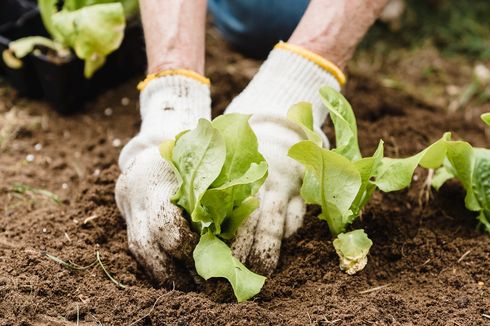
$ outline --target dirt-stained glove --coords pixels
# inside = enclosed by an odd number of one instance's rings
[[[177,261],[192,262],[192,252],[197,242],[197,235],[191,231],[187,222],[182,214],[182,210],[170,202],[171,196],[176,192],[178,185],[175,175],[170,166],[160,155],[158,146],[164,139],[173,139],[181,131],[194,128],[200,118],[210,119],[210,102],[209,80],[191,71],[165,71],[156,78],[147,78],[143,85],[140,100],[142,123],[140,131],[123,149],[120,155],[119,164],[122,173],[118,179],[115,191],[117,205],[126,221],[127,226],[129,249],[135,257],[160,285],[170,285],[178,280],[182,280],[182,276],[176,277]]]
[[[239,229],[232,247],[236,257],[256,271],[266,275],[271,273],[277,265],[282,239],[291,235],[302,225],[306,207],[300,196],[300,190],[303,174],[303,170],[299,164],[287,156],[288,149],[294,144],[305,138],[299,127],[287,120],[287,111],[292,105],[302,101],[312,102],[313,106],[315,127],[324,137],[324,146],[328,147],[328,140],[320,130],[328,112],[322,104],[318,93],[321,86],[327,85],[338,90],[344,81],[343,73],[334,65],[313,53],[299,47],[281,42],[276,46],[253,79],[242,93],[234,99],[225,112],[230,113],[234,112],[253,114],[250,123],[258,138],[259,149],[269,164],[269,175],[260,191],[261,206]]]

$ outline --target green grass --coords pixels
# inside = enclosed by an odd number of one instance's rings
[[[127,287],[121,283],[114,278],[106,268],[101,259],[99,251],[96,251],[96,257],[94,261],[88,265],[84,266],[79,265],[69,261],[65,261],[58,257],[47,253],[44,255],[49,259],[71,270],[78,271],[85,270],[94,266],[97,265],[101,268],[109,280],[119,287],[123,289]]]
[[[401,28],[397,31],[390,31],[386,25],[382,23],[375,24],[361,44],[361,49],[369,49],[381,42],[387,42],[389,47],[405,47],[414,48],[419,47],[430,42],[444,54],[449,56],[459,54],[475,60],[485,60],[490,59],[490,1],[486,0],[463,1],[453,0],[406,0],[407,8],[401,20]]]
[[[10,192],[30,197],[30,198],[34,198],[36,195],[50,199],[52,201],[57,204],[61,204],[61,200],[60,200],[59,196],[47,190],[39,188],[36,188],[25,184],[19,183],[14,183],[11,187]]]

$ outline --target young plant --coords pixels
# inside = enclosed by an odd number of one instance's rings
[[[58,0],[38,0],[39,9],[45,27],[53,39],[37,36],[32,36],[19,39],[10,43],[9,48],[16,58],[21,59],[33,51],[36,47],[41,46],[51,49],[60,57],[66,57],[70,54],[69,49],[73,49],[77,57],[85,61],[84,74],[86,78],[90,78],[104,63],[107,56],[119,48],[124,36],[126,17],[136,14],[138,8],[137,0],[116,1],[112,0],[64,0],[62,10],[58,11]]]
[[[224,277],[229,281],[239,302],[246,300],[259,293],[265,281],[265,277],[255,274],[249,270],[232,255],[232,251],[223,240],[229,240],[233,238],[238,228],[259,205],[259,201],[255,196],[260,187],[266,179],[268,166],[264,158],[258,151],[258,143],[255,135],[248,123],[250,116],[238,114],[229,114],[218,117],[211,122],[204,119],[199,120],[196,129],[179,134],[176,139],[163,142],[160,147],[162,156],[170,163],[178,179],[179,188],[171,200],[189,214],[192,226],[201,235],[200,240],[193,253],[197,273],[206,280],[213,277]]]
[[[288,115],[289,119],[302,127],[308,140],[299,142],[290,148],[288,155],[305,166],[305,172],[301,194],[306,203],[320,205],[323,211],[318,218],[326,221],[334,239],[333,244],[340,259],[340,268],[350,274],[354,274],[364,268],[367,262],[367,255],[372,243],[363,229],[346,232],[349,225],[357,219],[377,188],[385,192],[397,191],[409,186],[415,169],[419,165],[428,168],[436,168],[441,165],[445,155],[445,142],[451,136],[447,133],[439,140],[421,152],[411,157],[401,159],[383,158],[383,141],[381,140],[374,154],[369,157],[362,157],[358,145],[356,120],[350,104],[341,94],[329,87],[324,87],[319,90],[322,101],[328,109],[335,129],[336,141],[336,148],[329,150],[321,147],[320,137],[313,130],[313,120],[311,103],[299,103],[290,109]]]
[[[481,119],[488,125],[490,126],[490,112],[486,113],[485,113],[481,115]]]
[[[483,228],[486,232],[490,233],[490,149],[480,148],[473,148],[469,143],[462,141],[451,141],[447,143],[447,155],[445,160],[443,166],[436,170],[435,176],[432,181],[432,185],[437,191],[448,180],[454,178],[458,179],[466,190],[465,205],[468,210],[480,213],[477,218]],[[490,113],[482,114],[482,120],[490,126]]]

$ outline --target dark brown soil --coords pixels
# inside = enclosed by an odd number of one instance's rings
[[[118,172],[117,159],[121,146],[116,146],[119,139],[124,145],[139,128],[137,94],[134,81],[105,94],[90,104],[87,112],[69,117],[58,116],[45,103],[24,100],[5,87],[0,88],[1,130],[8,122],[19,127],[14,138],[4,144],[0,159],[0,325],[67,325],[77,323],[91,325],[120,325],[134,323],[138,325],[189,324],[216,325],[286,324],[291,325],[490,325],[490,237],[477,231],[475,216],[464,208],[464,192],[458,184],[450,183],[432,196],[428,204],[420,205],[418,200],[427,173],[420,170],[411,190],[388,194],[376,194],[358,224],[364,228],[374,242],[367,267],[359,275],[349,276],[341,272],[325,223],[313,218],[318,210],[312,207],[303,229],[284,243],[279,268],[268,280],[261,294],[250,302],[236,304],[225,282],[211,282],[192,293],[154,287],[128,251],[125,224],[115,205],[113,191]],[[478,146],[488,146],[490,141],[477,114],[490,109],[488,105],[478,108],[471,114],[458,113],[451,115],[420,103],[398,91],[380,86],[373,78],[353,74],[345,93],[358,113],[360,141],[364,154],[372,154],[380,137],[386,141],[386,154],[392,156],[413,154],[440,137],[444,131],[452,131],[456,138],[463,138]],[[256,70],[258,62],[245,60],[228,49],[211,33],[208,54],[208,73],[214,82],[215,114],[221,112],[232,97],[239,92]],[[127,289],[120,289],[96,267],[83,271],[72,271],[46,258],[45,252],[86,266],[94,260],[96,251],[100,251],[104,263],[117,279],[126,285]],[[41,194],[11,192],[16,182],[48,190],[60,196],[60,205]],[[121,97],[129,98],[129,106],[121,105]],[[107,107],[113,109],[110,117],[103,113]],[[29,154],[35,155],[32,163],[25,160]],[[42,144],[40,151],[35,149],[36,144]]]

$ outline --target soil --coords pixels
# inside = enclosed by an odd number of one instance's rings
[[[26,100],[4,85],[0,89],[0,128],[4,132],[0,160],[0,325],[71,325],[79,322],[83,325],[175,325],[243,325],[258,324],[281,325],[490,325],[490,237],[478,231],[475,215],[464,208],[464,191],[456,182],[450,182],[437,193],[433,192],[428,203],[419,202],[427,172],[418,169],[411,190],[387,194],[377,193],[356,225],[365,229],[374,242],[365,271],[351,277],[339,270],[337,258],[325,223],[315,218],[318,208],[310,208],[304,225],[296,235],[284,242],[280,262],[276,271],[267,281],[263,290],[253,301],[237,304],[227,284],[219,281],[210,282],[189,292],[154,287],[128,251],[125,223],[114,202],[114,184],[118,174],[117,159],[121,148],[139,129],[136,79],[108,92],[91,103],[83,113],[68,117],[58,115],[44,102]],[[451,115],[394,89],[384,87],[369,75],[351,74],[345,93],[358,115],[360,144],[364,154],[372,154],[380,138],[384,139],[387,156],[404,156],[413,154],[437,139],[447,130],[477,146],[488,146],[490,139],[479,119],[479,113],[490,110],[489,106],[482,105],[469,113],[457,112]],[[214,114],[221,113],[231,98],[241,90],[257,69],[259,62],[243,58],[228,48],[211,32],[208,38],[208,74],[213,82]],[[90,265],[98,250],[106,267],[126,288],[118,288],[97,266],[74,272],[45,257],[45,252],[81,265]],[[11,190],[16,182],[34,187],[23,193]],[[47,190],[60,196],[60,204],[53,197],[39,189]],[[331,129],[327,124],[326,131],[333,138]]]

